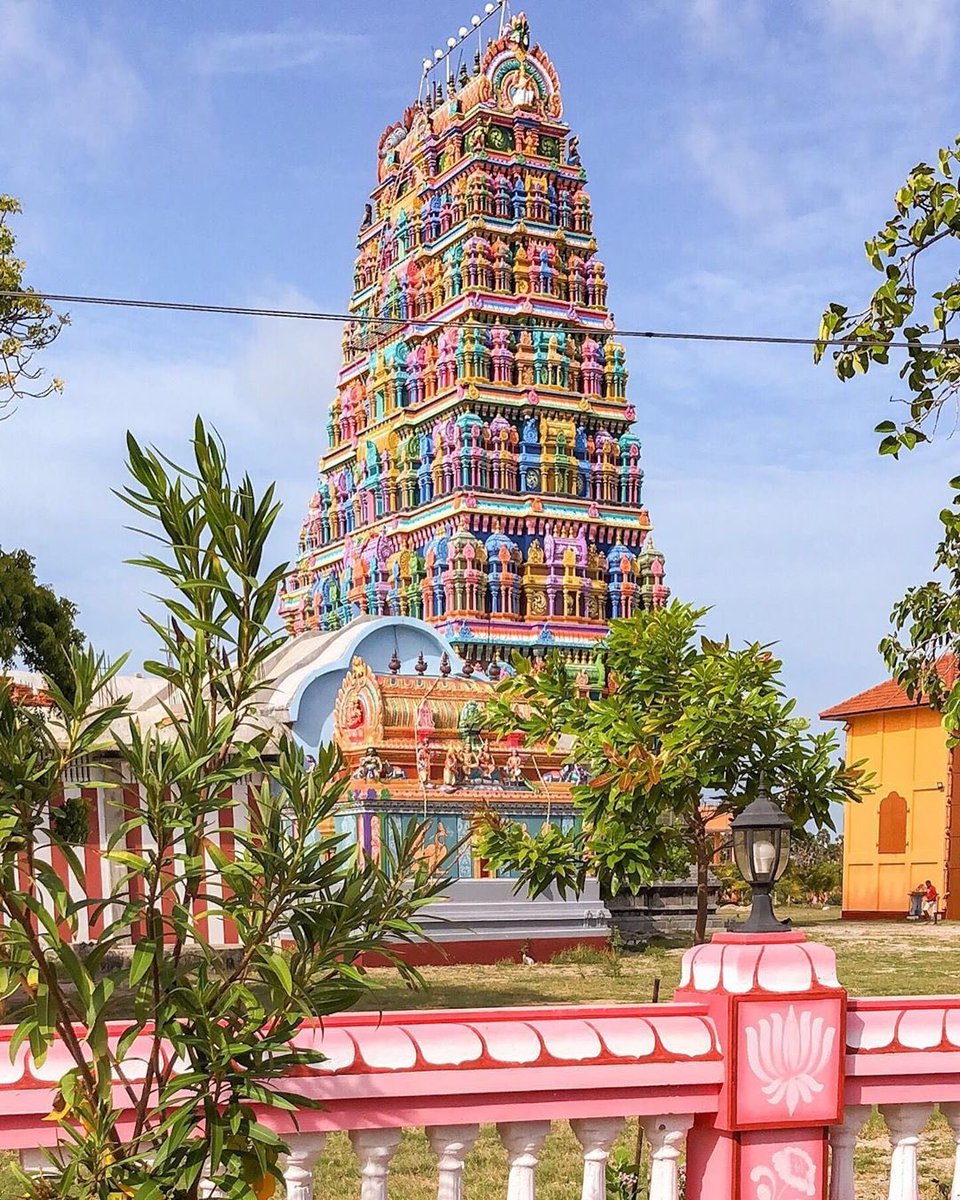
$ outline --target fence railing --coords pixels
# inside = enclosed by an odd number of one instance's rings
[[[406,1128],[426,1131],[439,1200],[462,1200],[464,1163],[483,1125],[495,1125],[508,1160],[500,1194],[511,1200],[535,1200],[538,1159],[553,1124],[568,1122],[580,1146],[580,1200],[604,1200],[606,1163],[627,1118],[638,1118],[649,1149],[649,1169],[641,1200],[679,1200],[682,1160],[686,1161],[685,1200],[811,1200],[852,1200],[856,1195],[854,1151],[858,1135],[875,1105],[886,1123],[891,1145],[888,1200],[918,1200],[918,1138],[937,1105],[960,1144],[960,996],[850,1000],[837,982],[832,951],[794,935],[722,935],[686,954],[682,982],[674,1004],[558,1007],[340,1015],[301,1031],[300,1040],[322,1051],[326,1060],[286,1082],[323,1106],[300,1113],[296,1130],[283,1126],[283,1114],[264,1113],[290,1144],[284,1168],[288,1200],[313,1200],[314,1174],[331,1131],[347,1133],[359,1166],[361,1200],[388,1200],[390,1164]],[[0,1045],[0,1148],[19,1151],[27,1168],[42,1170],[40,1148],[56,1146],[57,1126],[46,1121],[59,1077],[70,1066],[59,1046],[38,1066],[22,1046],[12,1061]],[[133,1044],[125,1067],[134,1073],[143,1048]],[[960,1200],[960,1170],[954,1165],[952,1200]],[[1,1029],[0,1042],[9,1042],[12,1030]]]

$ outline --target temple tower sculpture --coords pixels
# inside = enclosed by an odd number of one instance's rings
[[[662,555],[654,549],[641,494],[640,440],[629,430],[636,414],[628,399],[624,346],[616,340],[576,136],[564,122],[557,73],[521,13],[474,58],[472,73],[464,63],[383,132],[378,149],[378,179],[361,222],[352,301],[343,339],[343,360],[327,425],[329,444],[301,534],[299,556],[281,594],[281,613],[289,631],[334,630],[363,615],[414,616],[435,625],[465,660],[483,667],[519,651],[535,656],[557,648],[590,674],[594,647],[610,619],[666,602]]]

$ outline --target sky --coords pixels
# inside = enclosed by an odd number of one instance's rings
[[[0,0],[0,74],[8,101],[0,107],[0,188],[24,203],[15,229],[32,285],[53,292],[343,311],[350,295],[356,231],[374,178],[378,135],[416,97],[421,61],[476,11],[459,1],[254,1]],[[862,244],[884,222],[904,173],[959,132],[955,74],[960,8],[949,0],[914,0],[907,14],[896,0],[527,0],[532,31],[559,69],[567,121],[579,136],[612,307],[620,328],[812,336],[827,301],[861,302],[876,286]],[[889,415],[895,372],[841,385],[807,348],[627,342],[631,395],[644,448],[645,496],[674,595],[708,606],[710,632],[778,644],[788,686],[808,716],[884,678],[877,647],[893,603],[910,584],[927,578],[957,447],[949,439],[897,462],[877,457],[873,425]],[[235,471],[276,483],[285,506],[271,546],[275,560],[289,559],[314,481],[339,359],[339,327],[303,322],[73,307],[69,326],[44,360],[67,383],[63,395],[24,403],[0,427],[0,545],[34,553],[40,578],[78,603],[82,630],[111,657],[130,649],[134,668],[154,648],[138,616],[151,581],[125,562],[141,545],[112,489],[123,486],[125,431],[182,458],[198,411],[221,431]]]

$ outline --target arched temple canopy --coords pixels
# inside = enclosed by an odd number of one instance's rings
[[[461,673],[464,664],[445,637],[427,623],[413,618],[368,616],[357,620],[340,630],[328,633],[308,632],[290,640],[267,666],[267,673],[273,677],[274,685],[269,704],[281,721],[284,710],[294,735],[308,752],[316,750],[317,746],[332,739],[335,700],[354,657],[361,657],[375,674],[387,674],[391,669],[391,660],[399,660],[399,675],[415,675],[421,653],[426,664],[425,677],[439,677],[442,654],[447,653],[452,672]]]

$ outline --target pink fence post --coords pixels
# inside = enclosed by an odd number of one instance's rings
[[[716,1025],[724,1056],[724,1072],[717,1113],[698,1116],[687,1138],[687,1200],[758,1200],[775,1196],[777,1200],[824,1200],[828,1191],[828,1128],[843,1120],[843,1068],[847,995],[837,980],[835,956],[830,948],[807,941],[803,933],[789,931],[766,934],[717,933],[710,942],[687,951],[675,1000],[706,1004]]]

